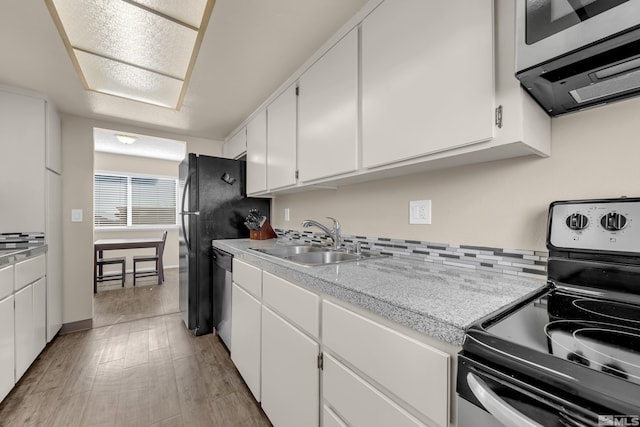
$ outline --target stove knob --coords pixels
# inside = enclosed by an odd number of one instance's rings
[[[588,217],[582,214],[578,213],[574,213],[566,218],[566,224],[570,229],[575,230],[583,230],[589,225],[589,221]]]
[[[627,218],[623,215],[615,212],[611,212],[606,214],[601,218],[600,222],[603,228],[610,231],[615,231],[623,229],[627,224]]]
[[[584,356],[579,352],[569,352],[567,356],[567,360],[586,366],[590,366],[590,361]]]
[[[621,368],[613,364],[604,364],[601,369],[602,372],[610,374],[624,379],[628,379],[628,374]]]

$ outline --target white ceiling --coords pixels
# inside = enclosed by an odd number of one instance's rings
[[[94,150],[98,152],[153,158],[164,160],[177,161],[182,161],[186,154],[186,142],[131,133],[98,128],[94,128]],[[124,144],[116,138],[119,134],[135,137],[135,142],[131,144]]]
[[[43,0],[0,0],[0,83],[35,90],[48,96],[62,113],[108,120],[112,122],[131,124],[191,136],[222,140],[233,130],[288,78],[329,38],[365,4],[368,0],[217,0],[210,20],[181,110],[177,111],[136,102],[84,90]]]

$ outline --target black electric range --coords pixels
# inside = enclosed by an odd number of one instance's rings
[[[614,199],[555,202],[550,205],[547,236],[547,246],[549,250],[548,283],[545,288],[488,319],[472,326],[467,332],[458,363],[459,427],[483,425],[477,419],[489,416],[486,425],[564,427],[640,425],[640,199],[622,198]]]

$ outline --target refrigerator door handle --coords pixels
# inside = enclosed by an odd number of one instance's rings
[[[193,212],[185,211],[185,204],[187,192],[191,184],[192,174],[189,174],[185,183],[182,200],[181,213],[182,230],[185,240],[186,245],[189,253],[192,252],[188,234],[186,231],[185,220],[185,216],[190,215],[199,215],[199,212]]]

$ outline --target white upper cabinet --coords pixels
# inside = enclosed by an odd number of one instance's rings
[[[45,226],[45,101],[36,97],[5,91],[0,89],[0,137],[3,142],[3,154],[0,158],[0,176],[2,184],[0,188],[0,198],[3,207],[0,211],[0,232],[44,232]]]
[[[267,155],[267,179],[269,190],[276,189],[296,184],[296,157],[297,105],[296,86],[292,85],[275,99],[267,108],[267,142],[268,146]]]
[[[240,157],[247,152],[247,143],[246,128],[244,127],[239,131],[230,139],[223,145],[223,156],[226,158],[236,159]]]
[[[386,0],[362,21],[362,133],[363,167],[369,168],[392,163],[487,140],[493,137],[493,12],[491,0],[452,0],[448,1],[420,0]]]
[[[267,188],[266,175],[267,136],[267,115],[266,110],[262,110],[246,125],[247,151],[246,193],[249,195],[257,193],[265,192]]]
[[[62,170],[61,127],[61,120],[54,106],[51,102],[46,102],[46,168],[58,174],[62,174]]]
[[[358,127],[358,31],[355,27],[301,76],[299,81],[298,118],[299,132],[298,155],[299,180],[304,182],[355,171],[357,167]]]

